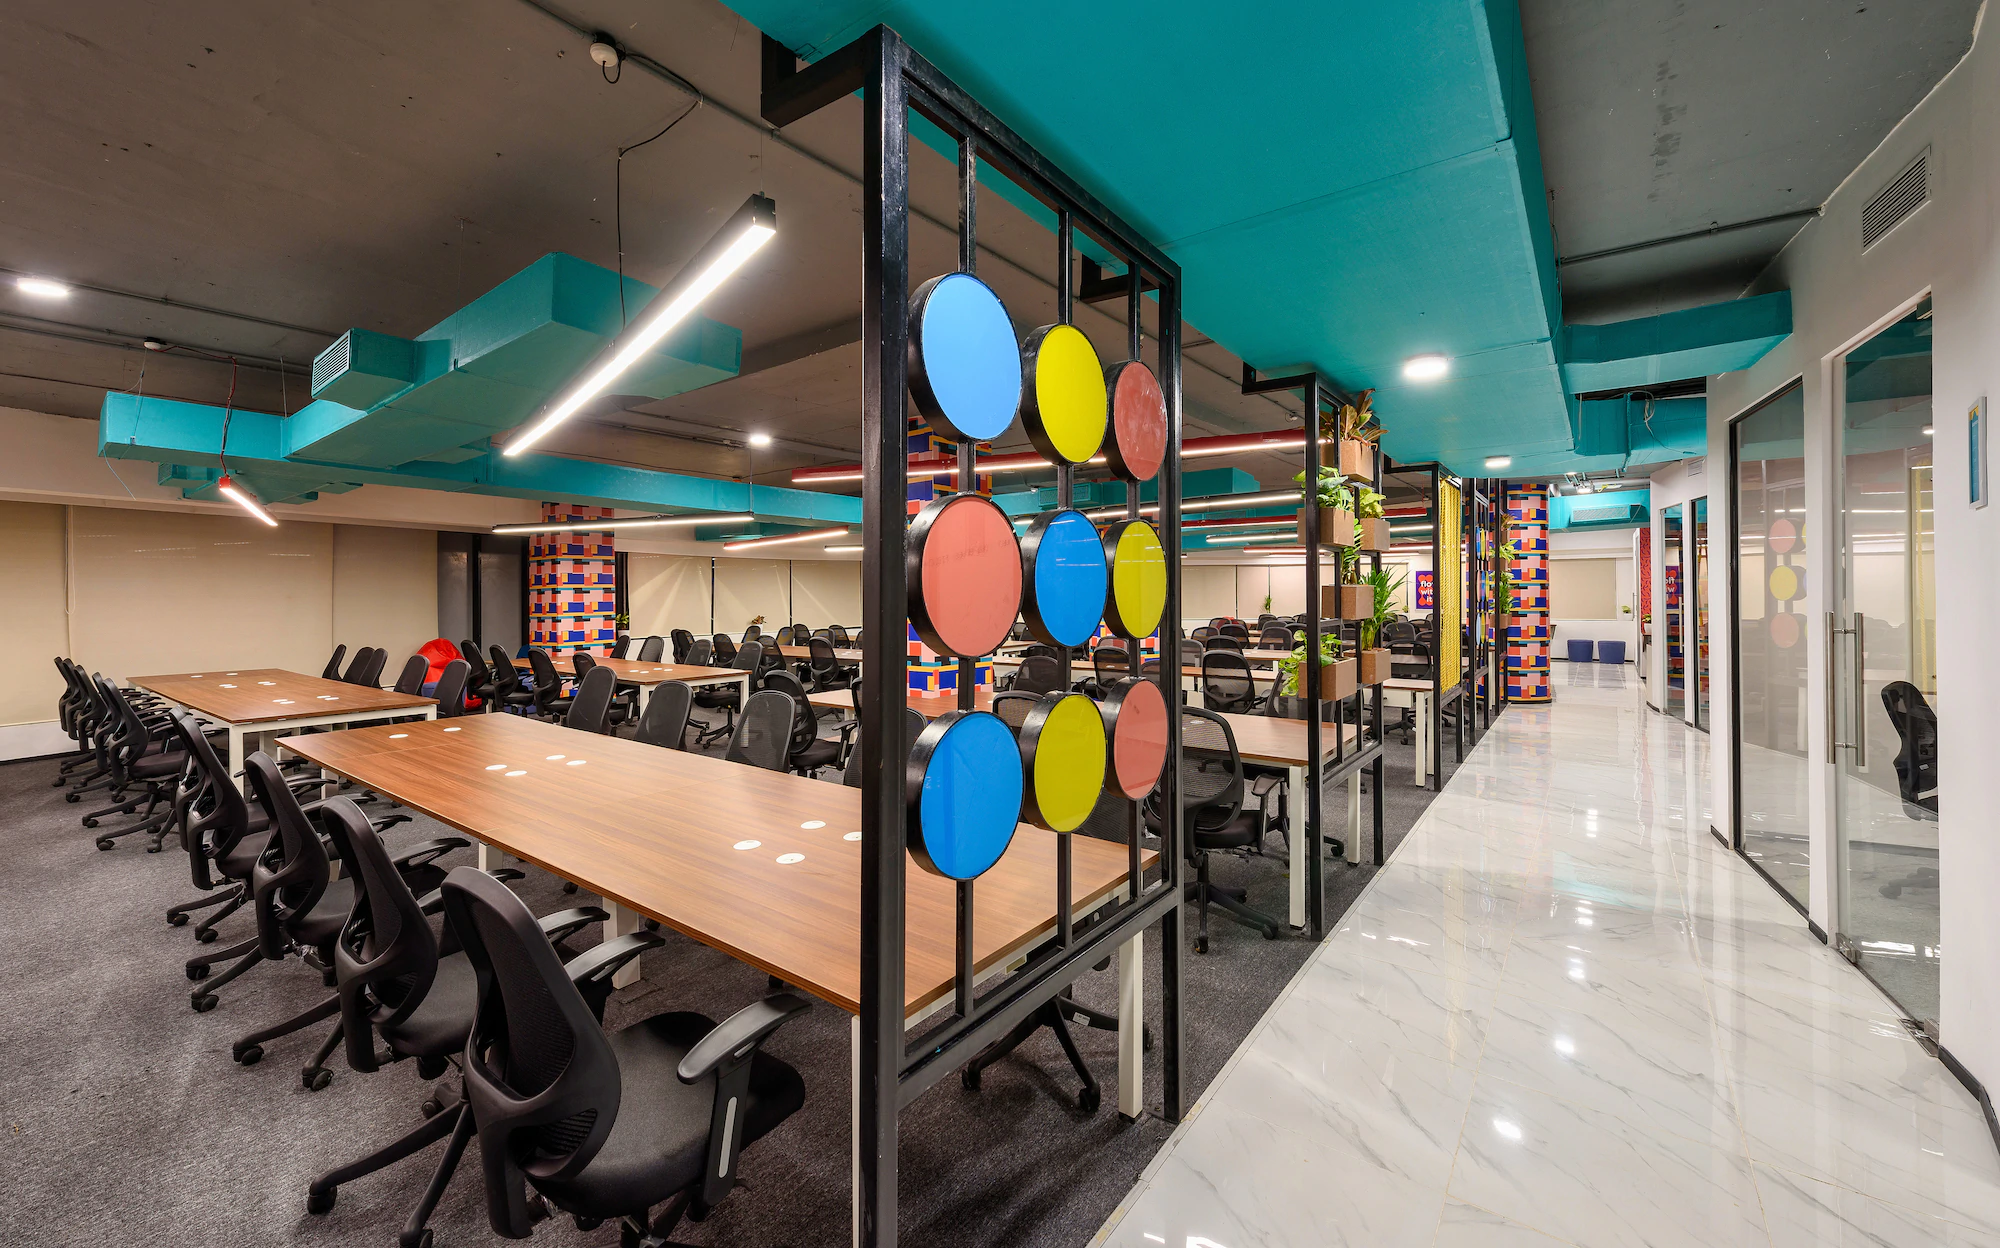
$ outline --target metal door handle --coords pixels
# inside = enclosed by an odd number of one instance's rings
[[[1838,637],[1843,631],[1837,627],[1836,614],[1828,610],[1825,614],[1826,633],[1828,650],[1825,666],[1824,693],[1826,721],[1826,736],[1830,757],[1845,744],[1838,739],[1837,693],[1837,680],[1836,676]]]
[[[1853,672],[1854,694],[1852,724],[1854,740],[1851,744],[1856,769],[1866,768],[1865,693],[1865,616],[1858,612],[1853,615]]]

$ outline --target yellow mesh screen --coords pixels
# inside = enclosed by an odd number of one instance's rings
[[[1463,554],[1461,546],[1461,490],[1449,479],[1440,481],[1438,495],[1439,568],[1435,569],[1436,597],[1434,632],[1438,647],[1439,672],[1442,685],[1448,689],[1461,681],[1461,643],[1463,631]]]

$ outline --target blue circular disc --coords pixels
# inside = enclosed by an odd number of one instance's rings
[[[916,742],[909,761],[907,829],[908,848],[922,867],[948,879],[971,880],[992,867],[1005,852],[1017,828],[1025,785],[1018,743],[1005,722],[987,711],[952,711],[930,722]]]
[[[1095,634],[1105,611],[1109,576],[1104,548],[1098,531],[1087,516],[1073,509],[1038,516],[1021,537],[1023,565],[1023,618],[1035,639],[1050,644],[1073,647],[1082,645]]]
[[[1007,433],[1021,404],[1023,382],[1020,349],[1010,317],[997,295],[979,279],[967,273],[951,273],[926,281],[915,293],[910,303],[909,387],[918,408],[941,436],[962,441],[990,441]]]

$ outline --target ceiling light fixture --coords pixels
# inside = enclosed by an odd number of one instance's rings
[[[650,351],[706,298],[776,234],[775,203],[765,196],[753,194],[656,296],[644,315],[618,335],[585,370],[582,380],[571,387],[532,428],[508,441],[503,453],[508,457],[520,454],[574,414]]]
[[[726,552],[807,541],[851,536],[851,531],[846,528],[833,528],[799,533],[749,539],[725,543],[723,548]]]
[[[506,524],[494,526],[491,532],[497,535],[527,534],[574,531],[594,531],[633,528],[706,525],[730,523],[746,523],[754,521],[755,517],[747,513],[689,516],[669,516],[661,515],[550,524]]]
[[[44,298],[66,298],[72,293],[69,285],[49,279],[30,276],[21,276],[16,279],[17,288],[26,294]]]
[[[1503,470],[1511,466],[1512,460],[1510,456],[1491,456],[1484,460],[1484,468],[1490,470]]]
[[[1229,536],[1209,537],[1205,539],[1207,545],[1244,545],[1260,543],[1281,542],[1296,544],[1299,540],[1294,532],[1253,536]]]
[[[1934,426],[1926,424],[1921,430],[1922,435],[1926,437],[1934,437]]]
[[[1405,379],[1415,381],[1429,381],[1443,377],[1449,370],[1449,358],[1443,354],[1427,353],[1411,357],[1404,362],[1402,371]]]
[[[773,439],[770,434],[763,432],[755,432],[748,435],[747,441],[749,446],[757,448],[762,448],[772,446]]]
[[[835,554],[857,553],[863,550],[862,545],[831,545],[824,548],[826,553]]]
[[[225,474],[217,482],[217,490],[268,526],[277,527],[278,522],[266,511],[262,505],[246,491],[237,485],[229,475]]]

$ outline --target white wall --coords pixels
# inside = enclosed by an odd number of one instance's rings
[[[1602,619],[1552,615],[1554,638],[1551,650],[1553,660],[1565,660],[1567,639],[1612,640],[1625,642],[1627,662],[1636,663],[1638,658],[1637,605],[1632,530],[1579,531],[1552,531],[1549,536],[1549,556],[1551,563],[1568,559],[1611,559],[1616,563],[1616,605],[1632,608]]]
[[[1683,547],[1692,540],[1693,500],[1709,496],[1711,479],[1706,458],[1695,458],[1664,466],[1651,477],[1649,535],[1651,543],[1650,576],[1654,620],[1651,653],[1647,656],[1646,697],[1655,709],[1665,707],[1666,640],[1665,635],[1665,582],[1666,572],[1664,512],[1671,507],[1680,507]],[[1712,634],[1721,620],[1726,622],[1714,592],[1725,576],[1716,574],[1717,560],[1728,551],[1728,543],[1717,543],[1717,513],[1714,499],[1707,503],[1710,555],[1709,616]],[[1683,585],[1682,618],[1687,672],[1684,693],[1692,696],[1696,688],[1694,585]],[[1694,701],[1684,696],[1681,718],[1690,723],[1694,721]],[[1713,636],[1711,636],[1711,691],[1722,688],[1715,674]],[[1714,462],[1726,465],[1726,455]]]
[[[1709,380],[1709,459],[1724,471],[1729,420],[1796,378],[1804,379],[1808,531],[1831,532],[1832,369],[1839,354],[1865,340],[1927,293],[1934,299],[1935,460],[1939,682],[1951,694],[1939,708],[1943,1045],[1994,1093],[2000,1088],[2000,911],[1991,894],[2000,876],[2000,837],[1993,836],[1990,811],[2000,808],[2000,772],[1989,759],[2000,732],[2000,653],[1989,640],[2000,602],[1993,552],[2000,547],[2000,507],[1968,507],[1965,411],[1977,400],[2000,398],[2000,248],[1994,236],[2000,185],[2000,54],[1983,23],[1969,54],[1859,168],[1753,286],[1751,293],[1787,288],[1793,292],[1794,333],[1755,367]],[[1810,764],[1819,782],[1809,794],[1812,862],[1811,913],[1829,931],[1840,930],[1829,800],[1832,775],[1822,729],[1814,729]],[[1928,147],[1932,201],[1863,254],[1858,223],[1863,206]],[[1824,724],[1827,650],[1821,587],[1833,584],[1829,543],[1809,543],[1808,724]],[[1730,736],[1726,720],[1713,737],[1717,826],[1731,828]],[[1725,482],[1710,499],[1711,531],[1729,533],[1732,499]],[[1731,669],[1726,630],[1718,630],[1710,652],[1721,690]],[[1729,619],[1726,577],[1717,577],[1714,619]]]

